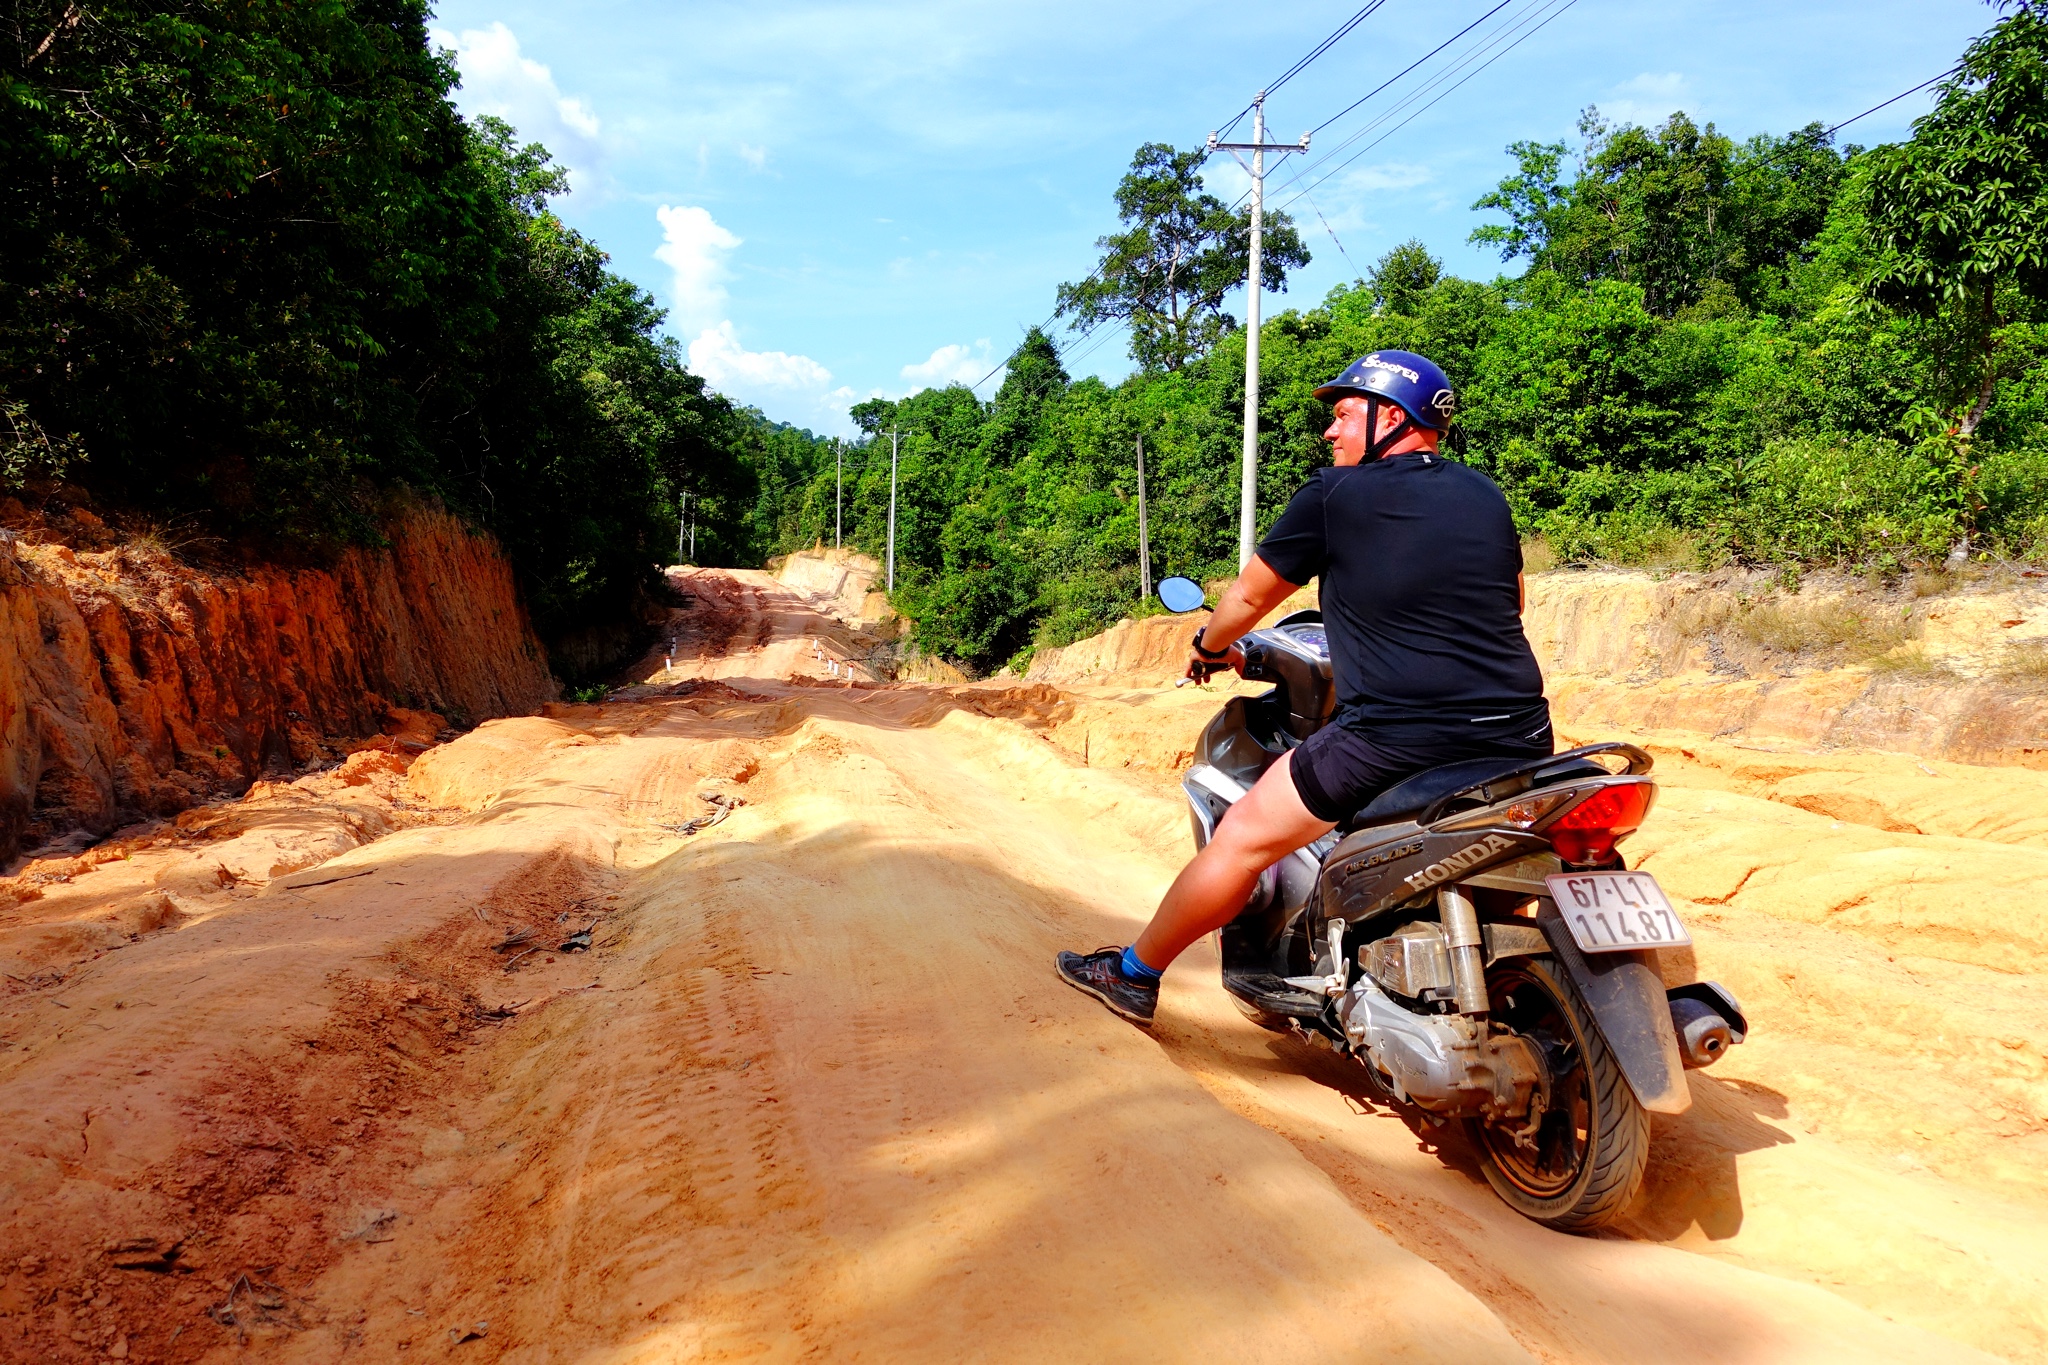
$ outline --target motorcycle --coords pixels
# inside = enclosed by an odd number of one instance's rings
[[[1746,1037],[1748,1024],[1732,992],[1712,980],[1665,988],[1655,955],[1692,943],[1688,931],[1654,877],[1628,868],[1615,846],[1640,826],[1657,797],[1650,754],[1632,744],[1605,741],[1540,758],[1478,758],[1423,771],[1389,788],[1329,834],[1264,871],[1242,912],[1219,932],[1224,991],[1251,1021],[1356,1059],[1384,1098],[1420,1109],[1432,1123],[1461,1122],[1493,1190],[1523,1216],[1560,1230],[1590,1232],[1618,1218],[1642,1182],[1649,1154],[1649,1113],[1682,1114],[1691,1103],[1684,1071],[1712,1065]],[[1337,698],[1321,612],[1301,611],[1242,637],[1242,678],[1275,685],[1261,696],[1231,696],[1204,731],[1183,782],[1198,848],[1272,763],[1332,720]],[[1178,614],[1198,609],[1204,593],[1187,578],[1160,583],[1160,600]]]

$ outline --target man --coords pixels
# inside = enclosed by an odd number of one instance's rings
[[[1315,395],[1334,404],[1333,467],[1318,470],[1292,501],[1195,639],[1187,676],[1198,680],[1244,661],[1234,642],[1299,586],[1317,577],[1339,699],[1335,720],[1298,747],[1282,754],[1219,824],[1212,839],[1183,870],[1134,945],[1057,956],[1061,978],[1134,1023],[1152,1022],[1161,972],[1192,942],[1229,922],[1246,903],[1262,870],[1327,833],[1391,785],[1426,768],[1481,756],[1542,756],[1554,750],[1540,670],[1524,635],[1520,545],[1503,494],[1485,475],[1438,453],[1456,403],[1449,381],[1434,363],[1410,352],[1382,351],[1362,357]]]

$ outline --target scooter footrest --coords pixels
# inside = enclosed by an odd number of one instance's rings
[[[1225,989],[1234,996],[1259,1010],[1270,1014],[1306,1019],[1321,1018],[1327,1003],[1325,998],[1295,989],[1278,976],[1268,973],[1237,972],[1225,971],[1222,978]]]

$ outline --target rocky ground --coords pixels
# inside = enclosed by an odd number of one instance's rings
[[[1491,1196],[1457,1134],[1376,1101],[1350,1065],[1247,1025],[1223,998],[1205,945],[1169,977],[1157,1031],[1129,1029],[1051,976],[1055,949],[1128,940],[1190,848],[1173,774],[1223,689],[1174,691],[1136,654],[1114,669],[967,685],[873,681],[871,625],[759,573],[683,574],[693,605],[615,701],[489,723],[414,760],[401,747],[20,868],[0,897],[0,1357],[51,1361],[460,1358],[515,1361],[1102,1359],[1703,1361],[2048,1359],[2048,1002],[2034,912],[2048,883],[2048,773],[1800,744],[1774,733],[1630,732],[1657,752],[1664,798],[1628,852],[1682,898],[1698,948],[1669,969],[1727,981],[1752,1013],[1753,1040],[1693,1083],[1693,1111],[1656,1122],[1652,1177],[1623,1228],[1571,1238],[1521,1222]]]

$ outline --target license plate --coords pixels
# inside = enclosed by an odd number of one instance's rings
[[[1691,944],[1691,937],[1653,877],[1643,872],[1616,871],[1550,875],[1544,879],[1578,947],[1585,953],[1630,951]]]

